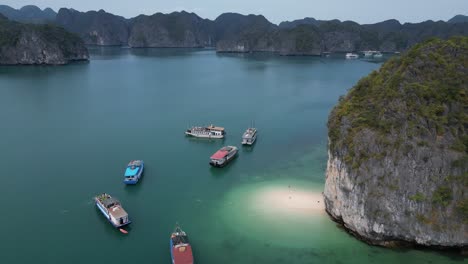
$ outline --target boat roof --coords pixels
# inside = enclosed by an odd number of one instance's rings
[[[128,166],[130,167],[127,167],[125,173],[125,177],[133,176],[137,175],[138,172],[140,167],[134,167],[132,170],[132,166]]]
[[[115,205],[119,205],[121,203],[118,200],[112,197],[109,197],[109,198],[101,200],[101,203],[107,208],[108,208]]]
[[[210,157],[212,159],[221,159],[225,157],[229,152],[228,150],[222,149],[220,150],[219,150]]]
[[[252,136],[256,133],[256,129],[254,128],[249,128],[244,132],[243,137],[245,138],[249,138],[254,137]]]
[[[109,213],[117,219],[128,216],[127,212],[119,205],[112,207],[109,211]]]
[[[129,162],[128,166],[132,166],[133,165],[137,166],[141,166],[142,162],[142,160],[133,160]]]
[[[225,130],[224,127],[219,127],[211,125],[206,128],[213,130],[224,131]]]
[[[229,152],[236,148],[237,147],[231,146],[225,146],[219,150],[210,157],[212,159],[221,159],[225,157]]]
[[[193,264],[193,255],[191,246],[187,244],[182,245],[173,247],[172,251],[174,259],[174,263],[179,264]]]

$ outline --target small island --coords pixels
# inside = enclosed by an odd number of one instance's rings
[[[89,59],[88,51],[82,39],[76,35],[67,31],[60,27],[47,24],[42,25],[32,24],[24,24],[8,20],[6,17],[0,14],[0,65],[63,65],[75,61],[81,61]]]
[[[329,151],[324,197],[327,211],[335,220],[343,224],[351,233],[372,244],[386,246],[413,244],[441,248],[460,248],[466,250],[468,242],[466,234],[468,226],[468,112],[468,37],[455,37],[446,41],[438,39],[429,40],[415,46],[402,56],[388,61],[378,70],[359,81],[331,112],[328,123]]]

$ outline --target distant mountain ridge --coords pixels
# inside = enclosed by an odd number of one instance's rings
[[[457,15],[455,16],[451,19],[446,22],[450,23],[467,23],[468,21],[468,16],[464,15]]]
[[[28,5],[23,7],[19,9],[15,9],[9,6],[5,5],[0,5],[0,13],[7,17],[8,19],[20,22],[27,23],[47,23],[54,22],[57,14],[55,11],[50,8],[46,8],[42,11],[39,7],[32,5]]]
[[[138,48],[143,47],[179,47],[183,48],[204,47],[215,47],[218,52],[273,52],[283,55],[319,55],[324,52],[350,52],[366,50],[378,50],[386,52],[404,51],[419,42],[434,37],[445,39],[455,35],[468,36],[468,23],[457,22],[462,19],[459,15],[454,18],[456,22],[430,21],[402,24],[398,21],[393,19],[373,24],[361,24],[351,21],[329,20],[317,20],[311,17],[287,22],[283,22],[278,25],[272,23],[263,16],[259,15],[244,15],[233,13],[226,13],[222,14],[214,20],[204,19],[193,13],[189,13],[184,11],[167,14],[158,13],[151,15],[142,15],[128,19],[108,13],[103,10],[82,12],[71,9],[61,8],[56,16],[55,23],[70,31],[78,34],[89,45],[118,45]]]

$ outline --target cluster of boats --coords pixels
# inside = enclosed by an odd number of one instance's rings
[[[103,193],[98,195],[94,198],[96,205],[99,210],[114,227],[119,229],[122,233],[127,234],[128,232],[123,228],[131,223],[128,213],[125,210],[122,205],[117,199],[106,193]],[[192,249],[187,235],[178,224],[177,224],[175,229],[170,236],[170,245],[172,264],[194,264]],[[133,185],[137,184],[143,174],[144,166],[144,162],[141,160],[132,160],[128,164],[124,173],[124,183],[128,185]]]
[[[112,225],[123,233],[129,233],[123,228],[131,223],[129,216],[121,204],[117,199],[106,193],[102,193],[94,197],[96,205],[99,210]],[[194,264],[192,249],[187,235],[178,224],[175,229],[170,236],[170,253],[173,264]],[[213,139],[221,139],[225,137],[226,133],[224,128],[211,125],[204,127],[192,127],[185,132],[186,135],[195,137]],[[128,164],[125,170],[123,183],[127,185],[133,185],[137,184],[143,175],[144,167],[144,160],[131,160]],[[238,152],[238,148],[234,146],[225,146],[220,149],[210,157],[210,164],[215,167],[223,167],[236,157]],[[253,145],[257,137],[257,128],[250,127],[244,133],[242,137],[242,145]]]
[[[363,54],[365,58],[371,58],[379,59],[383,57],[383,54],[379,51],[362,51],[362,55]],[[359,54],[355,53],[346,53],[345,57],[347,58],[345,59],[357,59],[359,58]]]
[[[201,138],[217,139],[221,139],[225,137],[226,133],[225,129],[223,127],[219,127],[212,125],[204,127],[193,127],[186,130],[185,135],[189,136]],[[209,164],[215,167],[223,167],[236,157],[239,149],[235,146],[224,146],[216,152],[211,156]],[[242,137],[242,145],[246,145],[250,146],[254,144],[256,140],[257,136],[257,129],[253,127],[249,127],[244,133]]]

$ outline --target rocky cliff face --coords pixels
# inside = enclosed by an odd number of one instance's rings
[[[361,80],[335,107],[329,117],[329,154],[324,195],[327,212],[354,234],[372,244],[389,246],[404,242],[419,244],[426,246],[467,248],[468,242],[468,79],[468,37],[458,37],[447,41],[433,40],[417,45],[400,58],[393,59],[384,64],[380,70]]]
[[[149,16],[142,15],[132,19],[130,29],[130,34],[128,42],[129,46],[134,47],[185,47],[189,48],[213,46],[215,42],[214,37],[214,26],[212,21],[201,18],[194,13],[180,12],[175,12],[167,15],[159,13]]]
[[[42,25],[22,24],[10,21],[0,15],[0,64],[6,64],[10,65],[19,64],[66,64],[72,61],[85,60],[89,58],[87,50],[82,40],[77,36],[68,32],[61,28],[49,25]]]
[[[111,46],[114,45],[127,45],[129,35],[128,28],[128,24],[125,18],[108,13],[103,10],[97,11],[91,11],[84,13],[71,9],[61,8],[57,14],[56,23],[68,30],[79,35],[84,40],[86,44],[91,45]]]
[[[233,13],[226,13],[221,15],[214,21],[203,19],[193,13],[181,12],[176,12],[169,14],[158,13],[151,16],[142,15],[131,19],[127,19],[101,11],[79,12],[72,9],[60,9],[55,22],[71,31],[79,34],[84,40],[86,44],[99,45],[128,45],[132,47],[216,47],[217,52],[273,52],[285,55],[319,55],[323,52],[350,52],[362,50],[379,50],[385,52],[403,51],[417,43],[431,37],[439,37],[445,39],[455,35],[468,35],[468,23],[452,23],[428,21],[421,23],[401,25],[397,20],[390,20],[375,24],[361,25],[351,21],[342,22],[338,20],[322,21],[309,18],[282,23],[278,26],[273,24],[261,15],[244,15]]]
[[[273,34],[277,26],[269,22],[264,16],[250,15],[246,16],[234,13],[225,13],[220,16],[214,21],[215,25],[215,32],[217,41],[216,48],[218,52],[242,52],[265,51],[274,51],[273,42]]]

